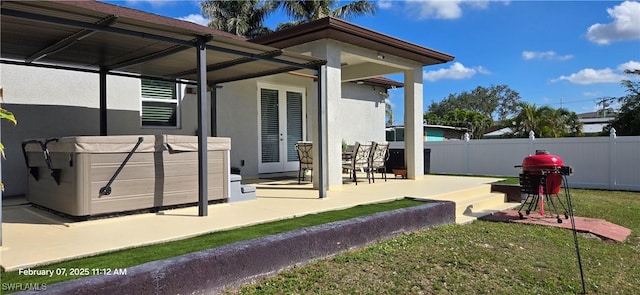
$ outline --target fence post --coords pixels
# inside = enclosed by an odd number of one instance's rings
[[[535,153],[535,148],[534,144],[535,138],[535,133],[532,129],[529,133],[529,155],[534,155]]]
[[[615,152],[616,139],[617,137],[615,128],[612,127],[610,130],[610,134],[609,151],[609,189],[612,190],[615,188],[616,184],[616,180],[614,160],[615,160],[614,156]]]
[[[465,172],[466,174],[470,174],[470,162],[469,164],[470,158],[470,146],[469,148],[470,140],[470,135],[467,131],[464,135],[465,147]]]

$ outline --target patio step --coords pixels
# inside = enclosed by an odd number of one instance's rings
[[[486,195],[479,196],[460,202],[456,202],[456,223],[463,224],[471,222],[481,217],[502,211],[511,209],[520,205],[520,203],[504,202],[504,195],[500,193],[493,193]]]
[[[491,185],[488,184],[465,190],[448,193],[437,196],[436,199],[442,199],[451,200],[456,203],[456,223],[463,224],[471,222],[481,217],[505,210],[514,208],[521,203],[506,202],[506,197],[504,193],[495,192],[491,192]]]

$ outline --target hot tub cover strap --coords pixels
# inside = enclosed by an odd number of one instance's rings
[[[112,176],[108,182],[104,187],[100,188],[99,192],[100,196],[106,195],[110,195],[111,193],[111,186],[121,171],[127,163],[143,141],[145,139],[142,137],[138,137],[138,141],[137,142],[133,148],[128,154],[124,160]]]
[[[32,144],[38,144],[41,148],[46,164],[49,170],[51,175],[55,181],[57,185],[60,185],[61,173],[61,169],[53,168],[49,150],[47,146],[49,142],[58,142],[58,138],[54,138],[50,139],[46,139],[44,142],[36,140],[30,140],[22,143],[22,149],[25,160],[26,165],[29,170],[29,173],[33,176],[36,181],[39,181],[39,171],[38,167],[34,167],[30,166],[27,153],[25,149],[27,145]]]

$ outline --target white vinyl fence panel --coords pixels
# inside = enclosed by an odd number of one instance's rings
[[[620,137],[590,137],[568,138],[493,139],[432,142],[425,142],[425,148],[430,149],[430,172],[437,174],[457,174],[507,176],[518,176],[520,169],[513,166],[521,165],[523,159],[529,155],[535,154],[535,150],[545,150],[562,158],[564,165],[572,167],[574,172],[568,179],[569,187],[580,188],[640,191],[640,136]]]

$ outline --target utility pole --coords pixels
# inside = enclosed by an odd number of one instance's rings
[[[601,114],[602,118],[606,118],[606,108],[609,107],[609,101],[613,100],[613,98],[607,97],[602,97],[604,98],[600,98],[598,102],[595,104],[600,105],[602,105],[602,109]]]

